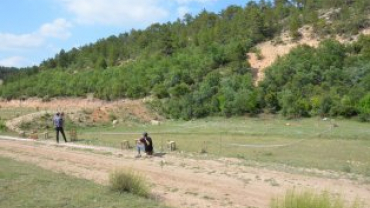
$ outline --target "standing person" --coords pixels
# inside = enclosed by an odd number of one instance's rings
[[[64,125],[64,121],[63,117],[64,115],[63,111],[62,113],[57,112],[55,116],[54,115],[53,122],[55,127],[56,133],[56,140],[58,144],[59,142],[59,133],[60,131],[63,137],[65,142],[67,142],[63,127]]]
[[[60,121],[59,119],[60,128],[59,126],[60,130],[59,131],[61,132],[63,137],[65,141],[66,142],[67,142],[66,137],[64,131],[64,112],[62,112],[60,116]]]
[[[145,147],[145,151],[147,155],[152,155],[153,153],[153,145],[152,138],[147,134],[149,133],[145,132],[143,133],[143,137],[145,140],[147,145]]]
[[[59,142],[59,127],[60,113],[58,112],[54,115],[53,120],[54,127],[56,131],[56,140],[58,144]]]

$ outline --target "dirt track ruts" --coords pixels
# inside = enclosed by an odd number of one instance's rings
[[[57,145],[47,142],[20,141],[2,140],[0,135],[0,156],[7,157],[20,161],[28,162],[53,171],[91,180],[104,185],[108,184],[108,174],[116,168],[125,167],[132,168],[146,176],[152,187],[153,194],[166,204],[176,207],[210,207],[215,208],[220,207],[253,207],[268,208],[271,197],[284,193],[289,188],[301,189],[326,190],[344,195],[346,199],[351,200],[358,198],[363,200],[366,204],[370,204],[370,184],[363,184],[359,181],[354,181],[343,178],[339,179],[333,179],[281,172],[262,168],[251,167],[240,165],[237,159],[204,160],[182,157],[175,155],[166,155],[159,157],[134,159],[134,151],[113,150],[109,155],[104,150],[101,154],[77,150],[78,145],[69,146],[64,144]]]

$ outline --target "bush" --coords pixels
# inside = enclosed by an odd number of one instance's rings
[[[118,118],[112,111],[109,115],[110,122],[111,121],[113,121],[118,119]]]
[[[364,114],[359,114],[359,117],[358,117],[361,122],[370,122],[370,113],[362,113]]]
[[[351,206],[347,206],[344,199],[339,196],[334,197],[326,191],[317,194],[312,191],[305,191],[298,193],[293,190],[288,190],[286,194],[282,199],[276,198],[272,199],[270,207],[273,208],[362,208],[364,205],[357,200],[355,200]]]
[[[261,49],[254,47],[252,48],[251,48],[250,52],[255,53],[257,58],[257,60],[261,60],[265,58],[264,57],[262,54]]]
[[[83,113],[87,115],[91,115],[93,112],[93,110],[88,108],[84,108],[82,111]]]
[[[6,131],[6,129],[7,129],[5,124],[3,120],[0,120],[0,131]]]
[[[112,172],[109,177],[109,181],[111,190],[120,192],[121,193],[125,192],[148,198],[150,194],[150,190],[144,177],[130,169],[119,169]]]
[[[48,95],[46,95],[42,98],[42,102],[50,102],[51,101],[51,97]]]
[[[21,122],[19,127],[20,127],[21,130],[26,131],[31,130],[33,127],[32,122]]]

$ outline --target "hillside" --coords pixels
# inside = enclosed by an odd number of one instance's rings
[[[9,76],[14,73],[19,69],[10,67],[4,67],[0,66],[0,85],[2,84],[2,80],[6,79]]]
[[[286,32],[279,35],[272,40],[270,40],[260,43],[255,46],[258,52],[248,52],[248,60],[253,70],[253,76],[255,85],[264,80],[264,70],[273,64],[278,58],[288,54],[292,49],[302,45],[306,45],[317,48],[319,45],[319,43],[324,39],[317,36],[314,32],[312,27],[308,26],[305,26],[297,30],[302,36],[297,40],[293,40],[291,36]],[[334,38],[338,41],[344,44],[348,44],[357,41],[360,34],[366,35],[370,35],[370,28],[359,30],[359,34],[348,37],[344,37],[338,35]],[[325,38],[329,39],[330,37]]]
[[[42,123],[38,123],[34,121],[41,118],[52,121],[52,115],[56,112],[64,112],[70,121],[72,123],[80,127],[100,125],[103,124],[111,126],[112,120],[117,120],[118,123],[124,123],[129,126],[132,123],[148,123],[153,122],[158,123],[162,118],[156,113],[151,111],[146,107],[143,99],[133,100],[118,100],[114,102],[109,102],[90,98],[88,99],[71,98],[57,99],[52,99],[47,102],[33,98],[28,100],[18,101],[14,100],[10,101],[0,101],[0,108],[7,113],[7,109],[17,109],[23,108],[28,109],[33,113],[22,115],[6,121],[6,125],[8,129],[18,133],[22,132],[26,129],[21,130],[21,125],[25,123],[35,123],[26,130],[38,131],[41,132],[46,130],[45,125],[46,121]],[[16,110],[13,110],[14,114],[17,115]],[[52,125],[50,122],[48,125]]]
[[[352,117],[357,116],[364,121],[370,120],[370,87],[368,83],[370,71],[368,62],[370,51],[369,36],[359,36],[358,40],[345,44],[335,41],[335,37],[353,37],[369,26],[370,2],[366,0],[340,1],[323,0],[295,1],[277,0],[272,3],[263,1],[258,2],[250,2],[244,7],[230,6],[216,14],[205,10],[195,16],[187,15],[182,19],[164,24],[153,24],[144,30],[135,30],[99,40],[95,43],[90,44],[68,51],[62,50],[52,58],[44,61],[38,66],[31,69],[22,70],[6,78],[0,90],[0,96],[5,99],[37,97],[47,100],[54,97],[85,97],[93,92],[94,97],[109,101],[126,98],[135,99],[153,96],[152,107],[168,118],[183,119],[199,118],[214,115],[230,116],[262,113],[260,112],[281,113],[288,117],[311,116],[339,116]],[[265,74],[265,79],[256,87],[256,77],[267,65],[271,65]],[[250,53],[250,61],[245,55],[249,52],[259,53],[259,60]],[[282,44],[289,35],[295,43]],[[289,51],[302,42],[315,47],[302,46]],[[307,34],[313,34],[319,38],[307,40]],[[312,32],[301,29],[305,24],[312,28]],[[321,41],[331,36],[333,40]],[[279,38],[280,33],[287,35]]]

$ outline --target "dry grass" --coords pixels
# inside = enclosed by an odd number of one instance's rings
[[[117,169],[112,172],[109,177],[109,181],[111,189],[111,190],[120,192],[121,193],[125,192],[140,196],[147,198],[150,196],[150,190],[148,185],[147,182],[143,176],[138,173],[137,173],[131,169]]]
[[[270,208],[363,208],[364,206],[360,201],[356,200],[349,205],[345,201],[343,197],[339,196],[332,196],[329,192],[325,191],[324,192],[316,193],[313,191],[309,191],[298,192],[294,190],[288,190],[284,197],[272,199]]]

